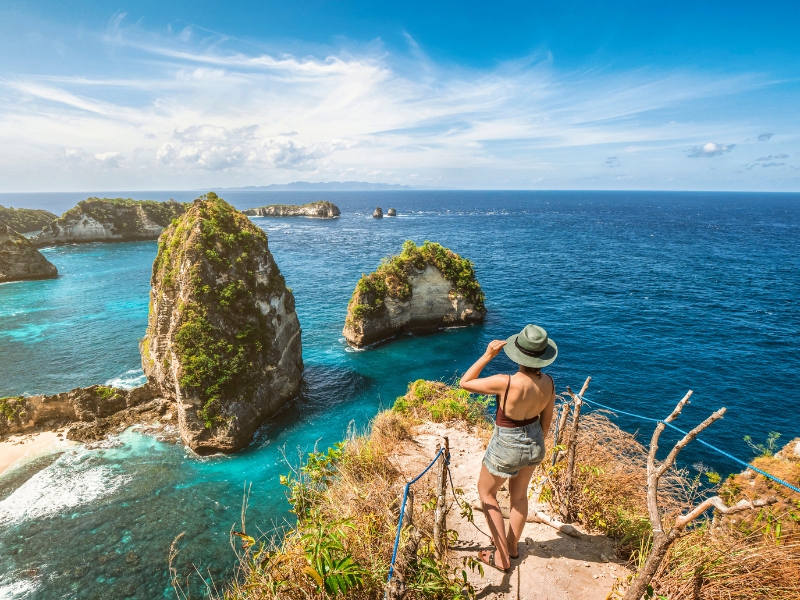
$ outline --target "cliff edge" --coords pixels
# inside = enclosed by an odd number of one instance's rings
[[[56,278],[58,273],[55,266],[44,257],[29,240],[8,226],[0,224],[0,282],[34,279]]]
[[[362,347],[391,337],[401,332],[428,331],[450,326],[461,325],[482,321],[486,313],[484,303],[485,297],[478,282],[471,262],[437,243],[427,242],[418,247],[411,241],[405,241],[401,254],[385,259],[374,273],[362,276],[357,284],[349,304],[343,335],[351,346]]]
[[[234,452],[249,444],[255,431],[262,422],[298,393],[302,372],[301,333],[293,296],[269,250],[266,234],[245,216],[213,193],[208,193],[192,203],[187,212],[166,229],[160,238],[151,281],[150,313],[146,335],[140,346],[143,368],[150,382],[177,401],[179,428],[184,442],[197,453]]]
[[[165,228],[176,218],[185,212],[187,205],[172,200],[165,202],[125,199],[90,198],[80,202],[60,217],[43,228],[41,233],[31,238],[33,245],[40,247],[70,243],[156,240]]]
[[[249,216],[272,217],[293,217],[330,218],[335,218],[340,216],[340,210],[336,205],[328,201],[317,201],[301,205],[285,205],[281,204],[269,205],[245,210],[243,213]]]

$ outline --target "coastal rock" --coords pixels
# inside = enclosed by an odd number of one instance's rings
[[[0,227],[7,226],[16,231],[22,233],[31,232],[40,230],[58,217],[54,214],[46,210],[5,207],[0,204]]]
[[[16,433],[52,422],[56,423],[79,422],[91,423],[99,419],[104,419],[152,400],[156,397],[155,391],[151,386],[147,385],[132,390],[128,390],[100,385],[96,385],[85,388],[77,388],[70,391],[53,395],[19,396],[0,398],[0,434]]]
[[[293,296],[269,250],[266,234],[245,216],[212,192],[193,201],[186,213],[162,233],[151,281],[150,313],[146,335],[140,346],[143,368],[150,382],[176,401],[179,428],[185,444],[199,454],[236,451],[248,445],[259,425],[298,393],[302,372],[301,333]]]
[[[383,216],[383,212],[381,207],[376,207],[374,211],[372,216],[375,218],[382,218]]]
[[[284,205],[280,204],[263,206],[242,211],[249,216],[272,217],[296,217],[300,216],[314,218],[336,218],[340,216],[340,210],[336,205],[328,201],[317,201],[301,205]]]
[[[387,216],[390,217],[396,217],[397,215],[396,209],[394,208],[389,208],[387,212]]]
[[[10,227],[0,224],[0,282],[35,279],[56,278],[58,273],[56,267],[45,258],[30,241]]]
[[[146,200],[139,201],[128,199],[89,198],[68,211],[62,216],[43,228],[41,233],[31,238],[33,245],[40,247],[72,243],[95,242],[110,242],[156,240],[164,229],[176,218],[185,212],[186,205],[172,200],[165,202]]]
[[[476,278],[472,263],[437,243],[426,242],[418,247],[411,241],[406,241],[400,255],[385,259],[376,271],[360,278],[350,301],[343,334],[351,346],[362,347],[391,337],[401,332],[431,331],[444,327],[462,325],[479,322],[485,318],[484,295]]]

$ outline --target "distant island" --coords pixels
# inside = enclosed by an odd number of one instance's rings
[[[335,218],[340,216],[340,209],[334,204],[328,201],[321,200],[301,205],[292,205],[276,204],[243,210],[243,213],[248,216],[271,217],[290,217],[331,218]]]
[[[309,182],[300,181],[284,184],[272,184],[264,186],[252,186],[221,188],[215,188],[216,191],[405,191],[438,189],[430,186],[410,186],[395,184],[360,182],[356,181],[334,182]]]

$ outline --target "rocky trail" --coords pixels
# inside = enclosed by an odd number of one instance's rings
[[[624,563],[615,557],[613,540],[605,536],[588,533],[579,529],[580,538],[566,535],[545,524],[530,521],[534,511],[549,512],[548,506],[531,503],[528,520],[519,547],[520,557],[512,561],[512,569],[504,573],[485,565],[483,578],[477,571],[469,574],[479,599],[501,598],[519,600],[604,600],[609,594],[616,579],[626,577],[630,572]],[[447,435],[449,439],[451,454],[451,470],[455,487],[464,490],[464,500],[474,507],[480,507],[477,491],[477,481],[484,452],[484,443],[473,433],[439,424],[427,423],[419,428],[412,441],[398,449],[394,461],[408,480],[424,468],[436,453],[436,445]],[[460,565],[463,557],[476,555],[479,550],[491,548],[490,538],[478,530],[489,531],[483,513],[474,509],[474,525],[460,516],[458,507],[453,502],[447,516],[447,526],[458,533],[458,541],[450,547],[451,562]],[[500,504],[502,509],[504,501],[501,490]]]

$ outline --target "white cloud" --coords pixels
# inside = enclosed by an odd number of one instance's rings
[[[409,36],[410,56],[393,56],[379,46],[301,57],[275,52],[245,52],[224,37],[189,26],[163,37],[136,27],[124,28],[124,13],[116,14],[95,51],[111,53],[122,77],[59,74],[55,76],[8,74],[0,83],[0,92],[7,101],[0,105],[0,176],[7,182],[21,172],[19,165],[34,165],[14,185],[39,189],[42,179],[34,171],[49,172],[48,182],[62,190],[70,180],[83,189],[94,181],[113,189],[271,183],[294,180],[300,170],[308,180],[332,180],[356,176],[402,183],[423,180],[450,186],[526,185],[535,181],[545,187],[570,187],[570,182],[612,180],[607,167],[618,167],[623,152],[626,172],[664,179],[694,171],[681,156],[708,157],[730,152],[734,144],[704,143],[707,139],[759,137],[734,118],[703,118],[707,105],[720,106],[737,95],[770,85],[770,79],[759,75],[716,76],[683,70],[670,72],[585,70],[566,73],[555,68],[553,57],[546,53],[481,69],[436,64]]]
[[[735,144],[720,144],[712,142],[709,142],[703,145],[694,147],[690,150],[688,155],[690,158],[705,157],[711,157],[716,156],[730,152],[735,146]]]

